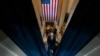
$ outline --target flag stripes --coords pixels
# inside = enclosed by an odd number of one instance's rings
[[[56,20],[57,16],[57,12],[58,0],[50,0],[51,1],[47,3],[47,0],[46,1],[45,3],[45,0],[41,0],[43,1],[42,6],[42,20],[48,22],[52,22]],[[49,1],[49,0],[48,0],[48,1]]]

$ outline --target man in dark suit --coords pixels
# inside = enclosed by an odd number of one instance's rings
[[[56,37],[53,32],[50,32],[47,38],[48,46],[48,56],[52,56],[54,51],[53,51],[55,46],[56,38]]]

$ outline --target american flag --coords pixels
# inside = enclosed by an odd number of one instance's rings
[[[52,22],[56,20],[57,16],[57,10],[58,4],[58,0],[41,0],[42,6],[42,20],[48,22]]]

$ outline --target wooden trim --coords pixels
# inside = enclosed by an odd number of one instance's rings
[[[67,8],[68,8],[68,4],[69,0],[63,0],[62,6],[61,10],[62,8],[61,13],[59,19],[59,32],[61,29],[61,27],[64,21],[65,16]]]
[[[42,29],[40,17],[41,15],[41,11],[42,13],[41,8],[41,1],[39,0],[32,0],[32,2],[34,9],[37,19],[38,23],[41,33],[42,33],[41,27]]]

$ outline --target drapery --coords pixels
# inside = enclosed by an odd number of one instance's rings
[[[48,22],[52,22],[56,21],[58,11],[57,6],[58,8],[58,0],[41,0],[41,4],[42,14],[42,20]]]
[[[40,34],[40,31],[37,29],[32,28],[34,27],[27,27],[23,25],[9,25],[5,27],[4,25],[5,28],[3,28],[5,33],[19,46],[26,54],[28,56],[43,56],[47,55],[43,44],[42,38]]]
[[[32,3],[31,0],[7,0],[5,1],[1,1],[2,5],[1,3],[0,8],[1,6],[0,10],[1,9],[0,13],[1,11],[0,15],[1,13],[0,20],[0,25],[2,30],[6,33],[8,37],[14,41],[24,53],[28,56],[45,56],[47,55],[42,39],[40,31],[36,18],[33,6],[32,7]]]
[[[100,6],[99,1],[91,0],[80,0],[80,1],[75,11],[68,27],[65,31],[65,32],[62,38],[61,42],[58,47],[56,51],[55,56],[75,56],[75,54],[79,52],[93,37],[99,32],[100,32],[100,19],[99,21],[100,17],[100,13],[99,15],[100,11],[99,6],[98,6],[99,4]]]
[[[25,52],[27,56],[47,56],[46,50],[45,50],[41,35],[36,18],[35,13],[34,11],[30,0],[9,0],[1,2],[3,4],[0,4],[1,9],[0,13],[1,12],[0,20],[1,28],[15,43]],[[71,21],[62,38],[61,42],[58,47],[56,51],[54,56],[75,56],[75,55],[80,49],[84,47],[84,45],[88,43],[99,31],[100,27],[99,29],[99,17],[100,19],[99,15],[100,11],[98,10],[100,10],[98,6],[99,5],[99,1],[89,0],[80,0],[80,1],[73,16]]]

